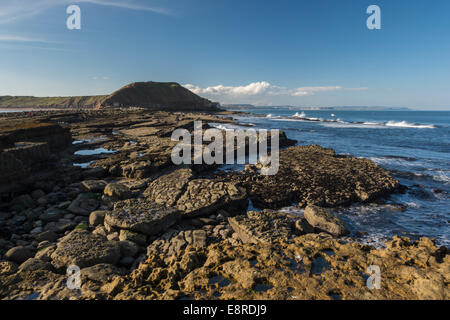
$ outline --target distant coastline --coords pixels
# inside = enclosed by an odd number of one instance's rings
[[[222,104],[223,108],[231,110],[238,109],[238,110],[245,109],[263,109],[267,108],[276,109],[283,108],[281,109],[286,109],[310,111],[413,111],[413,109],[405,107],[396,107],[374,106],[341,106],[319,107],[309,107],[289,106],[291,105],[283,106],[257,106],[249,104]]]

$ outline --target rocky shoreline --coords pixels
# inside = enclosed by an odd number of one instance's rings
[[[349,236],[349,230],[333,213],[333,209],[359,202],[382,202],[385,197],[405,189],[390,174],[369,160],[337,155],[334,151],[316,146],[298,146],[282,132],[280,136],[280,170],[276,176],[263,176],[258,173],[260,165],[248,165],[243,172],[219,171],[217,165],[175,166],[171,160],[171,152],[176,143],[170,139],[173,130],[183,128],[192,131],[195,119],[207,123],[235,123],[227,114],[150,111],[134,109],[43,111],[20,114],[0,114],[0,299],[448,299],[450,262],[447,248],[437,246],[428,237],[417,241],[395,237],[382,248],[367,247]],[[81,289],[68,289],[66,269],[75,264],[81,269]],[[381,269],[381,289],[367,288],[368,267],[376,264]],[[306,210],[304,216],[291,215],[279,210],[293,204]],[[257,211],[248,211],[249,202]]]

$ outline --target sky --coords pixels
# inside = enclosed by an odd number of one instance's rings
[[[238,104],[312,106],[384,106],[450,110],[450,24],[448,20],[450,1],[446,0],[368,0],[280,0],[274,1],[252,0],[0,0],[0,95],[70,96],[108,94],[131,82],[140,81],[178,82],[199,95],[224,104],[233,103]],[[69,5],[78,5],[81,10],[81,30],[68,30],[66,23],[70,15],[65,11]],[[366,11],[370,5],[378,5],[381,11],[381,30],[368,30],[366,22],[370,15]]]

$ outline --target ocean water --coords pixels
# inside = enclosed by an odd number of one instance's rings
[[[289,138],[298,139],[298,145],[316,144],[333,149],[340,154],[349,154],[359,157],[369,158],[388,171],[409,189],[406,193],[393,195],[382,205],[357,205],[339,210],[338,214],[349,226],[354,235],[358,231],[364,235],[360,237],[361,242],[377,245],[394,235],[407,236],[416,239],[425,236],[435,238],[439,245],[450,246],[450,111],[302,111],[285,108],[265,108],[261,109],[244,110],[261,116],[243,116],[235,117],[240,123],[251,124],[256,128],[279,129],[285,131]]]

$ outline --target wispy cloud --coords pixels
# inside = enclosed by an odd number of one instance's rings
[[[184,87],[199,95],[226,103],[233,103],[257,101],[272,101],[275,97],[282,98],[296,98],[304,96],[309,96],[327,92],[340,91],[353,91],[368,90],[368,87],[354,88],[345,88],[341,86],[307,86],[295,88],[289,88],[273,85],[265,81],[251,83],[245,86],[229,86],[219,85],[202,88],[192,84],[185,84]]]
[[[154,7],[142,4],[135,1],[123,0],[32,0],[34,1],[26,0],[2,0],[0,11],[0,24],[7,24],[19,20],[28,18],[46,11],[53,7],[72,4],[88,3],[97,5],[114,7],[131,10],[154,12],[160,14],[171,14],[168,10],[164,8]]]
[[[39,39],[25,36],[13,35],[4,35],[0,34],[0,42],[19,43],[55,43],[55,42],[43,39]]]

